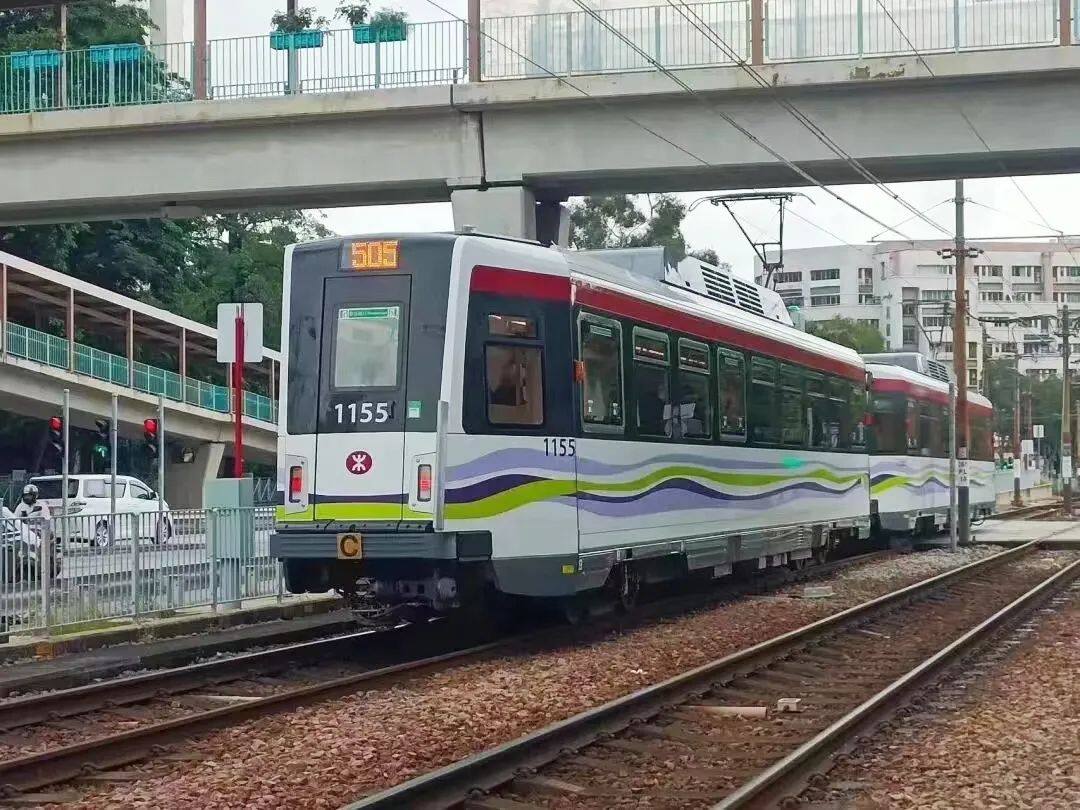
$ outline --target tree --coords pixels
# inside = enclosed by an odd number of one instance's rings
[[[1027,397],[1031,397],[1032,423],[1044,425],[1043,455],[1056,457],[1060,442],[1062,395],[1062,379],[1055,374],[1045,379],[1037,379],[1027,375],[1018,374],[1014,360],[1005,358],[995,358],[987,361],[984,373],[987,381],[987,395],[994,407],[994,430],[1003,440],[1006,451],[1011,451],[1014,428],[1014,416],[1017,379],[1018,375],[1021,397],[1021,424],[1022,436],[1027,434]]]
[[[687,213],[686,206],[670,194],[645,195],[645,210],[640,209],[635,198],[624,194],[587,197],[571,207],[571,244],[579,249],[661,246],[666,248],[672,260],[677,262],[689,255],[696,255],[703,260],[718,264],[717,255],[710,249],[691,251],[681,231],[682,223]]]
[[[878,330],[872,325],[860,323],[854,320],[837,316],[829,320],[807,322],[807,332],[814,335],[841,345],[851,348],[860,353],[869,353],[882,352],[886,349],[884,339]]]

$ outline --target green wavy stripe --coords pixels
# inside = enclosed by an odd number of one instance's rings
[[[553,480],[533,481],[470,503],[450,504],[446,506],[446,519],[465,520],[487,518],[508,512],[533,503],[565,496],[574,496],[578,491],[596,494],[603,493],[628,493],[650,489],[660,483],[675,478],[693,478],[731,487],[754,488],[805,480],[815,480],[842,486],[864,479],[864,472],[842,477],[824,469],[797,475],[754,474],[750,473],[721,473],[699,467],[685,466],[671,466],[660,469],[634,480],[623,482],[582,481],[578,486],[573,480]]]
[[[900,487],[915,488],[922,486],[932,480],[936,480],[944,486],[949,487],[949,479],[941,475],[932,473],[919,478],[912,478],[908,476],[895,476],[886,481],[871,486],[871,495],[878,495]],[[973,486],[986,486],[988,482],[987,478],[971,476],[970,481]]]

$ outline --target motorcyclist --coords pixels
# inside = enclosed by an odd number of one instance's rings
[[[21,500],[14,513],[15,518],[32,519],[40,521],[43,526],[51,526],[51,513],[47,504],[39,501],[39,491],[37,486],[31,483],[23,487]]]

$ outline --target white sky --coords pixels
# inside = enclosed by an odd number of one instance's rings
[[[965,195],[973,203],[967,207],[967,235],[989,238],[1016,236],[1052,235],[1010,179],[968,180]],[[816,188],[799,190],[810,199],[797,198],[785,223],[785,248],[836,244],[839,240],[799,220],[794,214],[805,216],[847,242],[858,243],[875,238],[902,238],[894,234],[882,234],[883,228]],[[332,209],[325,212],[327,226],[343,234],[394,230],[427,231],[452,229],[453,224],[449,203]],[[692,247],[710,247],[747,277],[753,272],[753,253],[724,210],[702,205],[688,216],[683,230]],[[1068,233],[1080,233],[1080,206],[1075,204],[1080,186],[1080,174],[1017,178],[1017,182],[1054,229]],[[267,32],[272,11],[285,8],[285,0],[210,0],[208,11],[208,35],[213,38],[253,35]],[[873,186],[837,187],[837,192],[882,221],[894,226],[913,215]],[[920,211],[953,197],[951,181],[897,184],[890,187]],[[772,203],[743,203],[737,209],[754,239],[776,240],[776,206]],[[389,0],[386,5],[407,11],[411,21],[419,22],[447,18],[426,0]],[[943,233],[916,219],[899,228],[909,238],[941,238]],[[340,0],[300,0],[299,6],[315,6],[319,13],[331,19]],[[952,205],[939,205],[928,214],[953,233]],[[465,16],[466,0],[435,0],[456,15]],[[704,194],[679,195],[689,203]],[[342,20],[335,20],[331,27],[346,27]],[[377,0],[372,5],[379,9],[383,4]]]

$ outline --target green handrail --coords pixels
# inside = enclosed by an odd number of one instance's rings
[[[132,363],[130,374],[127,358],[75,342],[73,369],[76,373],[145,393],[163,395],[168,399],[227,414],[231,409],[231,392],[227,387],[189,378],[182,378],[178,373],[139,362]],[[70,343],[63,338],[14,323],[7,323],[6,343],[8,354],[65,370],[69,368],[68,355]],[[276,405],[269,397],[250,391],[244,391],[243,414],[254,419],[271,423],[276,422]]]

